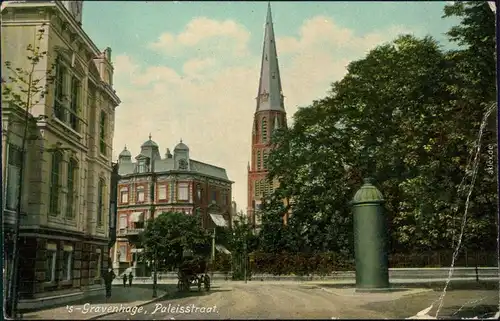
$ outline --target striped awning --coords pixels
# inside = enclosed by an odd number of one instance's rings
[[[210,216],[213,222],[218,226],[223,227],[227,227],[228,225],[226,221],[223,217],[222,215],[218,214],[210,214]]]
[[[226,248],[222,245],[217,245],[215,246],[217,250],[218,251],[222,253],[227,254],[228,254],[228,255],[232,253]]]

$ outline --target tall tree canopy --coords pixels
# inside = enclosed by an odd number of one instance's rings
[[[468,186],[472,181],[471,161],[474,157],[481,121],[487,109],[495,99],[494,17],[486,2],[469,2],[446,7],[445,16],[461,16],[461,23],[448,32],[451,41],[458,41],[461,47],[452,51],[444,51],[432,37],[419,38],[409,35],[400,36],[392,42],[375,48],[364,58],[349,64],[347,75],[340,81],[333,84],[329,95],[298,111],[294,116],[293,126],[279,131],[273,137],[276,148],[269,157],[270,179],[279,178],[282,185],[268,201],[270,205],[285,197],[291,199],[292,214],[287,229],[296,242],[296,248],[302,251],[336,251],[348,254],[352,252],[352,214],[348,203],[366,175],[375,177],[387,201],[387,210],[393,251],[403,251],[448,249],[456,243],[465,207]],[[487,154],[484,144],[495,144],[490,135],[486,134],[481,141],[484,150],[473,195],[470,202],[466,237],[469,244],[482,244],[487,248],[493,246],[495,238],[494,230],[496,198],[495,176],[485,170]],[[262,239],[274,240],[284,231],[272,227],[276,222],[271,219],[264,222]],[[263,209],[276,217],[276,206],[269,205]],[[474,238],[481,234],[481,240]]]
[[[182,261],[182,255],[184,250],[191,250],[196,255],[208,257],[211,245],[211,239],[208,231],[204,230],[201,226],[201,221],[197,216],[187,215],[183,213],[172,212],[164,213],[153,219],[149,220],[144,232],[140,236],[141,241],[146,255],[149,259],[157,259],[161,267],[170,268],[176,268]]]

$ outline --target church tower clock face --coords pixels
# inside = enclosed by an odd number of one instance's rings
[[[184,170],[186,170],[188,167],[187,161],[185,159],[181,159],[181,161],[180,159],[178,163],[179,165],[179,169]]]

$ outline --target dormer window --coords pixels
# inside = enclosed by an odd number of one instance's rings
[[[142,173],[146,172],[146,161],[143,159],[142,159],[138,161],[137,167],[137,171],[138,173]]]

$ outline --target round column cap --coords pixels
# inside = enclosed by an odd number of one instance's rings
[[[366,178],[363,180],[364,184],[361,187],[356,193],[351,202],[352,205],[364,204],[369,203],[382,203],[385,201],[383,196],[381,192],[373,185],[375,179],[371,178]]]

